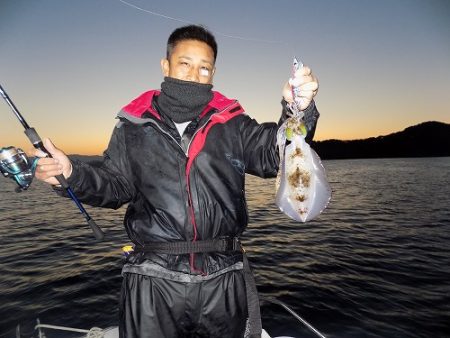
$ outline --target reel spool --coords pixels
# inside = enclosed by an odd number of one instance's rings
[[[22,149],[9,146],[0,149],[0,170],[4,177],[8,177],[14,180],[18,185],[15,192],[20,192],[28,189],[32,182],[37,162],[37,158],[32,161],[30,161],[25,153]]]

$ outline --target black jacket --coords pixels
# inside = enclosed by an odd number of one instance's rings
[[[143,94],[122,109],[118,116],[120,120],[113,132],[108,148],[105,152],[102,165],[95,167],[85,163],[75,161],[69,183],[81,201],[89,205],[116,209],[129,202],[124,222],[129,237],[136,245],[152,242],[193,241],[228,236],[233,237],[241,235],[248,223],[247,207],[244,190],[246,173],[262,177],[276,177],[279,159],[276,143],[277,123],[258,123],[246,115],[237,100],[231,100],[216,92],[212,100],[200,116],[187,127],[181,138],[172,122],[159,114],[152,102],[159,91],[151,91]],[[211,274],[242,260],[240,252],[186,255],[140,254],[131,257],[131,263],[139,263],[147,259],[167,269],[193,274]],[[313,136],[318,113],[313,103],[305,114],[309,139]]]

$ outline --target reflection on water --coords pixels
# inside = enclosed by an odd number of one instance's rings
[[[450,337],[450,256],[448,250],[450,242],[450,158],[427,158],[423,159],[393,159],[325,161],[334,196],[327,210],[316,220],[306,224],[294,222],[279,212],[274,203],[274,180],[264,180],[247,176],[247,186],[250,223],[243,240],[255,271],[259,291],[264,295],[274,296],[285,302],[329,337]],[[121,281],[120,272],[122,261],[120,247],[128,241],[121,225],[125,210],[104,210],[87,207],[89,213],[107,233],[105,242],[96,242],[84,220],[70,200],[59,198],[45,185],[35,181],[29,192],[14,194],[14,183],[0,177],[0,336],[13,336],[13,328],[18,323],[31,328],[35,318],[39,317],[43,322],[87,328],[94,326],[106,327],[117,322],[117,301]],[[287,334],[276,329],[285,328],[292,334],[298,329],[272,323],[276,319],[285,318],[278,309],[270,305],[264,307],[265,326],[274,327],[273,334]]]

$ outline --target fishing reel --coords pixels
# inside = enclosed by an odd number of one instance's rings
[[[28,189],[32,182],[38,158],[36,158],[32,161],[30,161],[25,153],[22,149],[11,146],[8,147],[0,148],[0,170],[4,177],[8,177],[14,180],[19,186],[15,189],[16,192],[20,192]]]

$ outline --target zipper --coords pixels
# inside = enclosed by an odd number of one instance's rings
[[[175,138],[169,133],[164,130],[155,122],[151,120],[151,121],[148,122],[154,125],[154,126],[164,134],[168,136],[171,140],[173,140],[185,155],[187,155],[186,154],[181,146]]]
[[[188,214],[191,220],[191,224],[193,225],[194,233],[194,237],[192,241],[196,241],[197,237],[197,227],[195,219],[195,212],[193,207],[192,198],[190,190],[190,180],[188,175],[185,169],[185,175],[187,191],[188,201]],[[181,150],[185,155],[186,159],[186,165],[189,159],[188,154],[189,147],[193,138],[194,138],[197,133],[201,128],[194,133],[188,145],[186,152],[184,151],[182,147],[172,135],[164,130],[154,121],[150,120],[149,123],[153,124],[159,131],[166,135],[178,145]],[[191,272],[195,272],[199,273],[204,276],[207,274],[203,271],[196,268],[194,260],[195,258],[195,254],[190,252],[189,257],[189,263]],[[209,121],[212,115],[204,125],[205,126]]]
[[[185,172],[186,179],[188,198],[188,203],[190,211],[191,222],[193,226],[194,232],[194,237],[192,241],[194,243],[197,239],[197,234],[198,234],[196,221],[195,218],[195,212],[193,204],[191,191],[190,184],[190,176],[189,178],[190,172]],[[237,102],[235,99],[232,103],[223,109],[211,115],[206,121],[201,128],[197,129],[192,136],[186,148],[186,152],[185,154],[187,159],[186,166],[189,161],[189,150],[192,142],[198,133],[206,127],[213,117],[223,112],[229,108],[229,107]],[[189,261],[190,261],[190,267],[192,272],[197,272],[204,276],[208,274],[202,270],[195,267],[195,253],[191,253]]]

